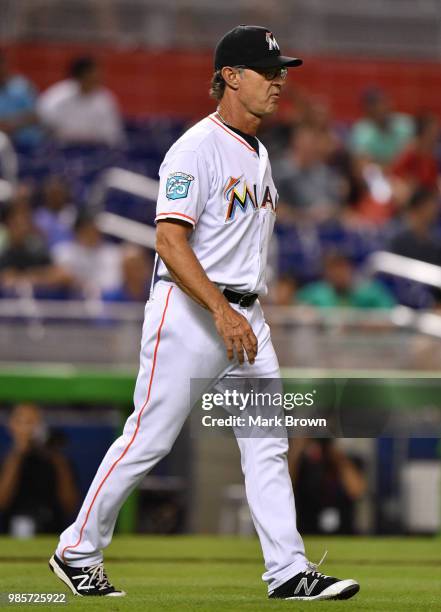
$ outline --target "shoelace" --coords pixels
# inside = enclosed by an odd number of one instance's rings
[[[307,563],[307,568],[304,573],[307,574],[314,574],[318,576],[318,577],[322,576],[323,577],[329,577],[319,572],[318,573],[318,569],[325,559],[327,555],[328,551],[326,550],[320,561],[318,563],[314,563],[309,561]]]
[[[103,590],[104,589],[112,586],[107,577],[104,570],[104,564],[101,562],[94,566],[90,566],[86,571],[90,574],[89,587],[95,582],[99,590]]]

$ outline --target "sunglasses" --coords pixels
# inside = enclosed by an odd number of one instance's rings
[[[287,77],[288,69],[285,67],[263,68],[258,68],[241,65],[239,66],[236,66],[236,68],[242,68],[252,70],[263,76],[268,82],[280,77],[284,81]]]

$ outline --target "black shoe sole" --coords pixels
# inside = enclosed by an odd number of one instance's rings
[[[358,593],[360,589],[360,587],[357,583],[356,585],[351,585],[346,588],[333,599],[340,600],[344,600],[348,599],[352,597]]]

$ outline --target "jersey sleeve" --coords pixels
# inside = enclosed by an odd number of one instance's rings
[[[167,155],[159,171],[160,180],[155,222],[168,218],[173,218],[187,222],[194,227],[203,211],[209,196],[210,184],[210,178],[207,165],[198,152],[192,151],[179,151]]]

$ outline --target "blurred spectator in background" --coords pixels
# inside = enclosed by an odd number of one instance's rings
[[[372,88],[365,92],[362,99],[364,117],[353,125],[350,139],[353,152],[368,162],[375,162],[381,165],[386,165],[391,163],[413,136],[414,132],[413,119],[408,115],[392,112],[390,100],[384,92],[378,89]]]
[[[367,487],[366,479],[363,475],[359,461],[348,457],[338,447],[334,440],[325,438],[321,439],[295,438],[290,440],[288,459],[290,474],[293,482],[296,502],[298,528],[304,533],[327,533],[350,534],[356,532],[355,517],[355,502],[363,496]]]
[[[73,241],[58,243],[52,251],[56,262],[71,273],[75,280],[82,295],[87,298],[100,299],[103,292],[113,291],[122,285],[122,263],[121,248],[115,244],[106,242],[96,223],[95,218],[87,213],[81,213],[77,219],[74,228],[75,237]]]
[[[388,179],[385,175],[380,167],[371,164],[367,167],[361,159],[350,155],[348,178],[350,189],[348,202],[351,206],[351,211],[356,213],[358,219],[362,220],[368,224],[382,225],[388,221],[396,212],[396,207],[392,195],[392,190]]]
[[[81,144],[116,146],[123,142],[123,129],[116,99],[112,92],[102,85],[102,78],[100,70],[94,59],[90,57],[79,57],[72,62],[69,72],[70,78],[54,84],[41,94],[38,100],[37,109],[42,122],[49,130],[53,137],[64,145]]]
[[[126,245],[122,250],[122,284],[113,290],[103,292],[103,298],[105,301],[118,302],[146,302],[148,298],[149,294],[153,263],[149,254],[143,249],[139,247],[131,245]]]
[[[294,130],[289,147],[285,154],[274,166],[275,183],[280,194],[280,205],[288,206],[295,218],[305,218],[317,221],[324,220],[336,214],[341,200],[341,183],[338,176],[326,165],[323,142],[321,135],[315,128],[305,125],[301,125]]]
[[[438,189],[439,181],[438,161],[436,156],[440,133],[439,119],[433,115],[423,115],[416,118],[416,133],[413,141],[398,157],[394,162],[391,169],[394,180],[394,193],[396,202],[401,205],[408,200],[412,193],[419,187],[434,191]]]
[[[50,533],[57,532],[68,524],[78,505],[78,493],[73,473],[66,459],[55,444],[51,443],[41,412],[36,405],[23,403],[15,406],[9,418],[9,430],[12,440],[12,447],[2,459],[0,467],[0,511],[3,529],[15,535],[33,535],[33,533]]]
[[[325,101],[316,96],[309,96],[306,101],[303,110],[300,124],[309,126],[316,131],[321,159],[325,162],[329,162],[332,157],[341,147],[341,143],[336,130],[332,122],[332,118],[329,107]]]
[[[271,150],[272,159],[276,160],[289,145],[289,136],[296,127],[304,125],[316,130],[320,140],[320,146],[325,156],[331,155],[341,144],[340,139],[333,123],[329,107],[326,100],[291,82],[286,82],[283,98],[280,102],[279,109],[277,116],[267,118],[264,123],[264,127],[261,136],[265,145]]]
[[[289,274],[281,274],[272,287],[270,287],[270,298],[272,303],[279,306],[289,306],[293,305],[296,299],[297,284],[294,276]]]
[[[409,201],[405,212],[404,223],[396,232],[390,241],[388,250],[396,254],[441,266],[441,240],[436,231],[436,222],[440,216],[439,196],[437,192],[429,191],[425,189],[419,189],[414,192]]]
[[[43,239],[33,225],[31,213],[25,202],[19,200],[11,206],[4,213],[4,222],[6,229],[6,243],[0,255],[0,295],[7,296],[33,295],[37,297],[47,297],[56,295],[71,285],[72,279],[69,273],[61,267],[53,263],[50,253]]]
[[[36,98],[37,96],[34,86],[25,78],[19,75],[14,75],[10,73],[7,59],[5,54],[0,51],[0,130],[8,134],[15,143],[22,146],[29,147],[39,143],[43,134],[38,127],[30,127],[38,121],[35,109]]]
[[[336,252],[331,252],[324,256],[324,278],[320,281],[309,283],[297,291],[297,302],[321,308],[349,307],[358,308],[390,308],[394,306],[395,302],[393,295],[379,282],[375,280],[356,281],[354,267],[349,258],[342,253]]]
[[[65,181],[59,176],[54,175],[46,178],[42,184],[39,204],[33,216],[34,222],[36,226],[45,237],[49,248],[60,242],[73,239],[73,227],[76,216],[76,207],[71,203],[69,190]]]

